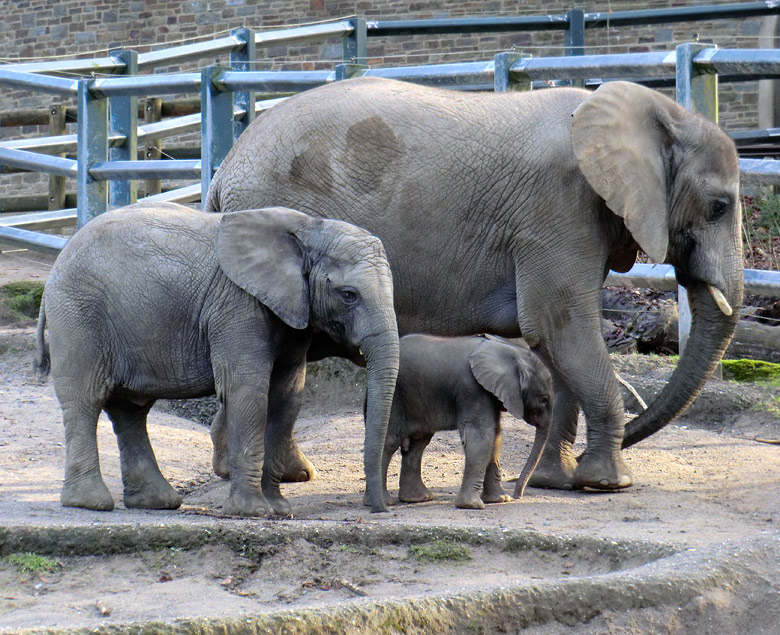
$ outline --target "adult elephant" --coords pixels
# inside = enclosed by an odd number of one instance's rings
[[[615,489],[630,486],[634,480],[620,452],[673,420],[695,399],[731,339],[742,294],[738,157],[732,141],[713,123],[689,112],[655,91],[627,82],[607,83],[594,92],[565,88],[507,94],[459,93],[371,77],[335,83],[294,96],[255,121],[236,142],[214,179],[204,208],[226,212],[259,205],[290,205],[312,213],[324,209],[381,237],[393,270],[399,331],[459,335],[483,332],[522,337],[550,363],[556,384],[553,429],[531,485],[548,487]],[[688,344],[670,381],[650,407],[626,428],[621,396],[600,330],[600,291],[609,270],[627,271],[641,248],[656,262],[670,262],[689,294],[693,318]],[[580,405],[587,419],[587,449],[577,458],[572,451]]]

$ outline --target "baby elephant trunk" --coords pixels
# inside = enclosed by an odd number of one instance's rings
[[[549,425],[537,425],[534,441],[530,452],[526,462],[516,482],[513,494],[514,499],[522,497],[526,486],[540,460],[543,449],[546,443],[549,431]]]

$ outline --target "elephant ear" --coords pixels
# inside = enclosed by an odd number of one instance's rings
[[[267,208],[223,214],[218,225],[215,242],[216,256],[222,270],[232,282],[259,300],[291,328],[302,329],[308,325],[310,312],[308,283],[304,270],[304,252],[295,231],[311,219],[305,214],[285,208]]]
[[[665,262],[668,245],[667,171],[665,158],[674,138],[675,121],[688,114],[683,108],[653,90],[628,82],[616,81],[603,84],[573,112],[572,133],[573,149],[581,171],[592,188],[605,201],[608,208],[623,219],[626,226],[638,244],[655,262]]]
[[[527,383],[529,369],[518,355],[515,347],[498,339],[487,337],[480,341],[469,356],[469,363],[474,377],[481,386],[498,398],[509,413],[516,418],[524,419],[524,407],[522,393],[523,386]]]

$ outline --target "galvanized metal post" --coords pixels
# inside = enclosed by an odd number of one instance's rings
[[[343,45],[342,59],[346,62],[358,64],[367,64],[367,33],[366,20],[362,18],[350,18],[349,21],[354,27],[353,32],[342,39]]]
[[[209,186],[215,171],[230,149],[233,141],[233,101],[231,93],[220,89],[215,82],[219,75],[227,69],[220,67],[212,66],[204,68],[201,75],[201,201],[205,202]]]
[[[518,53],[504,52],[494,55],[494,92],[521,91],[531,90],[531,80],[526,75],[514,74],[510,72],[511,67],[518,59],[522,59],[524,56]]]
[[[706,48],[714,48],[712,44],[687,43],[676,46],[676,101],[690,111],[707,117],[717,123],[718,117],[718,78],[716,74],[706,74],[700,73],[694,68],[693,60],[697,53]],[[682,286],[678,286],[678,330],[679,348],[680,354],[684,350],[688,338],[692,320],[687,291]]]
[[[109,101],[111,130],[126,137],[123,145],[111,148],[109,152],[111,160],[124,161],[137,160],[138,145],[137,140],[138,110],[138,98],[135,96],[111,97]],[[111,205],[117,207],[131,204],[137,201],[137,180],[111,180],[109,188],[109,201]],[[133,76],[138,74],[138,55],[136,51],[122,50],[111,52],[111,56],[124,62],[125,68],[123,75]]]
[[[336,65],[335,70],[335,80],[339,81],[362,75],[365,70],[369,67],[363,64],[345,63]]]
[[[241,50],[232,52],[230,56],[230,66],[236,71],[253,71],[256,59],[255,31],[245,28],[232,29],[231,34],[243,41],[245,45]],[[255,91],[238,91],[233,94],[234,107],[245,110],[244,115],[234,121],[233,134],[233,140],[237,139],[242,133],[255,119]]]
[[[92,94],[89,89],[92,79],[83,79],[78,82],[77,104],[78,108],[77,143],[78,172],[77,177],[77,227],[81,227],[94,217],[105,212],[108,207],[108,187],[106,181],[97,181],[90,176],[89,171],[93,164],[108,161],[108,106],[107,99],[99,95]]]
[[[584,55],[585,39],[585,29],[584,10],[573,9],[566,12],[566,17],[568,24],[565,34],[565,56],[577,56]],[[576,79],[567,81],[569,85],[581,87],[585,84],[582,79]]]

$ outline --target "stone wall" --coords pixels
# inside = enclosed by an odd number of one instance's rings
[[[694,0],[686,2],[671,0],[626,1],[530,0],[521,3],[508,0],[463,1],[453,0],[392,0],[380,3],[319,0],[184,0],[129,0],[117,1],[65,0],[0,0],[0,57],[6,62],[45,60],[83,56],[102,56],[114,48],[123,47],[141,52],[226,35],[230,29],[242,26],[260,30],[356,15],[370,19],[402,19],[559,14],[571,8],[602,12],[636,9],[730,3],[734,0]],[[563,54],[563,31],[370,38],[367,46],[370,66],[387,66],[490,59],[497,52],[511,49],[536,56],[551,56]],[[678,43],[693,41],[712,42],[721,47],[757,47],[761,19],[685,23],[639,27],[591,29],[586,30],[586,52],[594,53],[670,50]],[[258,50],[257,69],[330,69],[341,59],[341,43],[333,41],[311,45],[277,46]],[[747,82],[720,87],[721,125],[730,130],[758,127],[756,82]],[[59,97],[4,90],[0,99],[0,110],[41,106],[64,102]],[[0,183],[15,183],[34,190],[42,181],[35,175],[3,175]],[[45,128],[0,128],[0,139],[35,133],[46,134]],[[190,70],[224,60],[202,59],[180,68]]]

